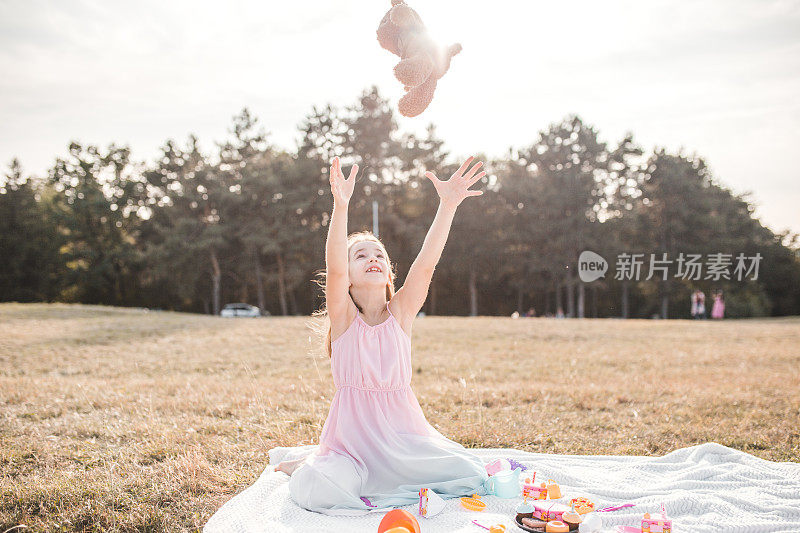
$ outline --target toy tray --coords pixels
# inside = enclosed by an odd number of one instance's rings
[[[515,517],[515,522],[518,527],[524,531],[531,533],[544,533],[546,530],[546,522],[540,521],[542,525],[541,526],[531,527],[522,524],[520,517]],[[570,528],[570,531],[577,531],[579,527]]]

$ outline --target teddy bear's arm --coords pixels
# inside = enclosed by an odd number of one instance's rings
[[[420,85],[428,79],[433,70],[433,63],[427,54],[422,53],[415,56],[403,59],[395,66],[394,71],[396,78],[403,84],[406,89]]]

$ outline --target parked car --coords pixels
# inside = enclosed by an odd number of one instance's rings
[[[220,315],[223,317],[261,317],[261,311],[259,307],[243,303],[231,303],[225,305],[221,311]]]

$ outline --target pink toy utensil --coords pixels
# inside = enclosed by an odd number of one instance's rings
[[[610,512],[629,507],[633,507],[636,505],[631,503],[627,503],[621,505],[608,507],[601,509],[595,511],[598,512]]]
[[[482,528],[487,530],[491,533],[505,533],[506,527],[501,524],[497,524],[490,527],[485,526],[481,524],[475,520],[471,522]]]

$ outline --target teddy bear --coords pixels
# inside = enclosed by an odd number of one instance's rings
[[[460,52],[462,48],[460,44],[454,44],[448,47],[442,47],[435,43],[428,34],[420,16],[402,0],[391,0],[392,7],[381,20],[377,32],[377,37],[381,46],[402,59],[394,68],[395,77],[405,86],[406,94],[399,100],[398,109],[403,116],[414,117],[423,112],[431,102],[439,79],[446,73],[450,65],[451,58]]]

